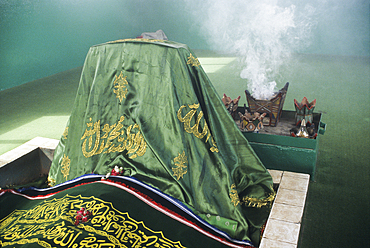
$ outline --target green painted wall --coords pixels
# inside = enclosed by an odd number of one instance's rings
[[[96,44],[123,38],[133,38],[144,32],[153,32],[162,28],[170,40],[187,44],[191,49],[211,49],[210,44],[215,43],[206,41],[211,37],[208,32],[216,31],[218,37],[222,38],[222,30],[207,27],[210,16],[218,18],[232,18],[239,20],[238,16],[226,17],[222,15],[225,11],[223,4],[229,0],[94,0],[0,0],[0,90],[6,89],[76,67],[82,66],[89,47]],[[349,56],[370,56],[370,0],[309,0],[308,3],[315,7],[315,13],[314,17],[317,24],[312,32],[313,36],[309,47],[299,52],[321,54],[329,54]],[[289,6],[295,4],[298,10],[302,10],[306,4],[299,0],[287,0],[275,1],[264,0],[270,3]],[[209,11],[210,4],[220,6],[214,11]],[[246,1],[252,5],[258,0],[238,0],[242,2]],[[218,50],[223,47],[211,47]]]
[[[165,32],[169,39],[187,44],[191,47],[206,49],[206,43],[194,29],[191,19],[183,13],[186,5],[183,1],[163,0],[159,1],[139,0],[32,0],[0,0],[0,90],[2,90],[83,65],[84,60],[90,46],[122,38],[133,38],[144,32],[152,32],[161,29]]]

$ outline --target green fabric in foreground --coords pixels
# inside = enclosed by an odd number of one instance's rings
[[[87,173],[106,174],[116,166],[123,167],[123,175],[135,177],[188,205],[196,213],[213,223],[212,219],[219,215],[230,225],[216,226],[236,239],[252,240],[255,244],[259,243],[260,229],[267,219],[274,194],[271,177],[236,126],[226,110],[195,55],[186,45],[173,42],[137,39],[127,39],[91,47],[85,62],[75,103],[66,129],[55,152],[54,158],[49,175],[50,184],[59,184]]]
[[[0,214],[0,247],[128,247],[155,247],[159,248],[210,247],[214,248],[235,247],[252,247],[247,243],[239,243],[228,239],[220,233],[216,232],[174,205],[149,188],[142,187],[140,182],[129,178],[120,178],[115,181],[109,180],[102,180],[97,176],[88,175],[75,181],[71,181],[60,187],[59,186],[45,190],[31,189],[20,192],[13,190],[0,190],[0,204],[2,208]],[[76,223],[76,217],[80,209],[83,208],[91,213],[84,222]]]

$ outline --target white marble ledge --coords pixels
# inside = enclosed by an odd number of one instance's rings
[[[283,173],[283,171],[273,170],[268,169],[268,171],[270,174],[273,180],[273,183],[276,184],[280,184]]]
[[[259,247],[260,248],[297,248],[297,245],[289,243],[273,240],[267,238],[263,238]]]
[[[273,219],[299,224],[301,222],[303,214],[304,208],[303,206],[295,206],[277,203],[274,203],[272,209],[271,208],[270,218]]]
[[[59,142],[59,140],[47,138],[41,137],[35,137],[35,138],[25,143],[26,144],[38,147],[39,148],[55,149]]]
[[[288,205],[295,206],[303,207],[305,206],[306,196],[307,193],[302,191],[291,190],[287,189],[279,188],[275,199],[275,203],[279,203]]]
[[[298,191],[307,192],[309,184],[309,178],[285,176],[285,172],[284,175],[280,182],[279,189],[283,189],[294,190]]]
[[[275,200],[273,204],[259,248],[296,248],[298,244],[299,234],[301,226],[301,222],[304,210],[309,183],[310,176],[307,174],[298,173],[283,171],[269,170],[274,182],[279,184],[279,186]]]
[[[54,150],[60,141],[58,140],[47,138],[39,137],[35,137],[35,138],[1,155],[0,156],[0,167],[1,167],[25,155],[36,149],[41,148],[51,149]]]
[[[286,243],[293,244],[297,245],[298,241],[300,228],[300,224],[291,223],[283,221],[273,219],[269,218],[264,232],[263,237],[268,239]]]
[[[310,175],[309,174],[299,173],[287,171],[285,171],[283,172],[284,176],[285,177],[289,177],[300,178],[309,179],[310,177]]]

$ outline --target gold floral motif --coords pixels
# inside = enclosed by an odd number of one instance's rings
[[[187,64],[194,66],[195,66],[199,67],[200,63],[198,59],[199,58],[195,58],[190,52],[190,56],[188,58]]]
[[[69,175],[70,165],[70,160],[64,153],[63,159],[62,157],[61,167],[62,167],[61,171],[65,178],[67,179],[68,175]]]
[[[173,176],[176,176],[178,180],[184,176],[187,172],[187,166],[184,164],[188,163],[187,158],[185,155],[185,151],[184,150],[182,154],[179,153],[179,156],[178,156],[174,158],[174,162],[177,167],[173,167],[172,169],[174,173]]]
[[[69,127],[66,127],[62,135],[64,139],[67,139],[68,131]]]
[[[0,232],[2,235],[2,246],[10,246],[22,244],[37,244],[43,247],[141,247],[167,247],[184,248],[179,241],[173,241],[165,237],[162,231],[155,231],[146,226],[142,221],[138,221],[130,217],[128,212],[121,212],[115,208],[110,202],[106,202],[93,196],[87,197],[79,196],[72,196],[68,194],[59,199],[45,200],[32,209],[26,210],[16,210],[0,221]],[[91,218],[87,223],[82,223],[76,228],[73,224],[75,219],[76,213],[82,206],[93,214]],[[83,230],[89,232],[89,235],[82,236]]]
[[[231,199],[231,201],[234,205],[236,207],[240,202],[238,193],[236,189],[235,190],[236,186],[237,185],[233,184],[232,183],[229,195]]]
[[[116,98],[118,98],[121,103],[124,97],[125,99],[126,97],[126,93],[127,95],[128,91],[126,87],[128,84],[127,79],[126,81],[127,76],[123,77],[123,73],[122,70],[120,74],[117,78],[117,75],[113,84],[115,85],[114,86],[113,92],[116,94]]]
[[[216,143],[211,135],[211,134],[206,121],[204,119],[204,123],[203,128],[201,132],[199,132],[199,129],[201,125],[201,120],[203,116],[203,111],[200,111],[198,115],[194,125],[192,127],[191,124],[192,120],[194,116],[197,112],[198,107],[199,108],[200,104],[193,104],[187,106],[192,109],[183,117],[181,116],[182,110],[182,109],[186,108],[186,105],[182,105],[179,109],[177,113],[178,120],[184,123],[184,127],[185,131],[195,136],[200,139],[206,137],[205,142],[205,143],[209,142],[211,145],[210,151],[214,152],[219,152]]]
[[[242,197],[244,198],[242,199],[244,204],[249,207],[255,207],[259,208],[264,207],[271,207],[276,195],[275,191],[271,188],[273,192],[269,194],[266,198],[262,199],[255,198],[246,196]]]
[[[86,158],[103,153],[124,152],[126,149],[127,153],[125,154],[131,154],[128,158],[133,159],[138,156],[142,156],[145,154],[147,145],[138,124],[133,124],[127,127],[127,130],[123,129],[123,124],[121,123],[125,120],[124,116],[121,116],[119,121],[112,125],[106,124],[101,128],[100,124],[100,120],[93,123],[90,117],[90,122],[86,123],[87,127],[81,139],[85,141],[83,141],[82,150],[83,154]]]

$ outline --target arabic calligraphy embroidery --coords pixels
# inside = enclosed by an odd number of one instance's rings
[[[57,246],[66,247],[164,247],[182,248],[180,241],[173,241],[165,237],[162,231],[153,231],[142,222],[131,218],[128,212],[121,212],[115,208],[112,204],[95,197],[72,196],[68,194],[59,199],[45,200],[32,209],[26,210],[16,210],[0,221],[0,243],[3,247],[19,244],[35,243],[44,247],[53,247]],[[73,224],[76,213],[81,207],[88,208],[92,213],[92,218],[88,222],[78,225],[82,228],[76,228]],[[88,232],[88,235],[84,234],[84,230]]]
[[[196,114],[198,108],[199,108],[200,104],[193,104],[187,106],[192,109],[183,117],[181,116],[182,110],[182,109],[186,108],[186,105],[182,105],[179,109],[177,113],[178,120],[184,123],[184,127],[185,131],[195,136],[200,139],[206,137],[205,142],[205,143],[210,142],[211,146],[210,150],[213,152],[217,152],[219,151],[215,142],[211,134],[206,121],[204,120],[203,130],[199,133],[199,129],[201,125],[201,121],[203,116],[203,111],[200,111],[198,115],[194,125],[191,127],[191,123],[195,114]]]
[[[100,124],[100,119],[96,122],[92,123],[92,118],[89,119],[90,122],[86,123],[87,127],[81,139],[85,141],[83,141],[82,150],[83,154],[86,158],[103,153],[122,152],[126,150],[128,152],[125,154],[130,154],[129,158],[132,159],[136,158],[138,156],[142,156],[145,154],[147,145],[141,132],[140,128],[138,124],[132,124],[125,130],[122,128],[124,127],[122,123],[125,119],[124,116],[121,116],[119,121],[113,125],[105,124],[101,129]]]

